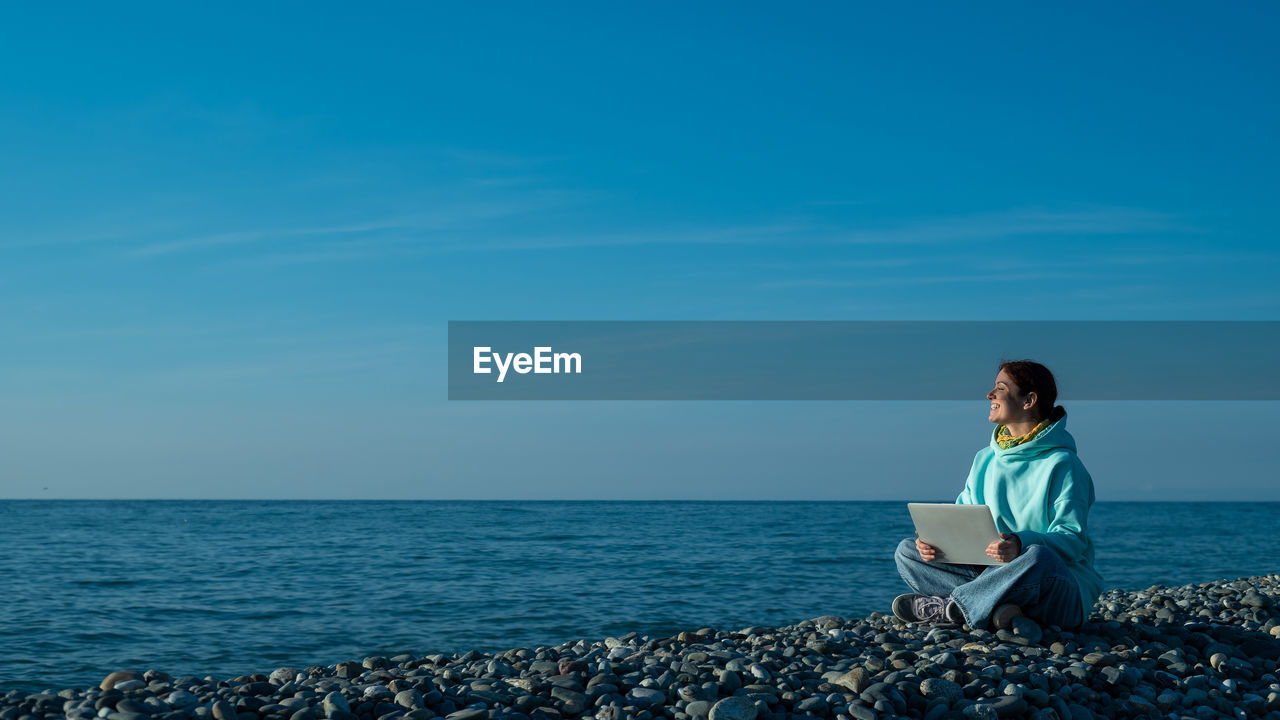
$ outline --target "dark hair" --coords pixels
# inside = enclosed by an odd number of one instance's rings
[[[1050,370],[1042,364],[1029,360],[1019,360],[1015,361],[1003,361],[999,367],[999,371],[1004,371],[1016,384],[1024,396],[1032,391],[1037,394],[1036,407],[1040,420],[1048,419],[1066,413],[1062,407],[1053,405],[1057,399],[1058,391],[1054,377]]]

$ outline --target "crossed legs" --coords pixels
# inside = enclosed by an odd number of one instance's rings
[[[895,561],[901,576],[914,592],[924,595],[950,596],[960,609],[969,627],[984,628],[997,606],[1007,603],[1019,605],[1024,614],[1044,624],[1053,624],[1065,628],[1076,627],[1084,622],[1078,585],[1063,561],[1054,551],[1044,545],[1030,545],[1012,562],[998,566],[952,565],[936,561],[926,562],[920,556],[913,536],[900,542],[895,553]]]

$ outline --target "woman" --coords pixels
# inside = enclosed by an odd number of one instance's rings
[[[1092,480],[1077,456],[1075,441],[1066,430],[1066,412],[1054,404],[1058,393],[1052,373],[1040,363],[1027,360],[1002,363],[989,399],[989,420],[997,425],[989,445],[978,452],[957,503],[989,505],[1001,536],[987,547],[986,555],[1008,564],[995,566],[947,564],[936,561],[938,550],[917,538],[903,539],[894,555],[901,576],[915,592],[897,597],[892,606],[895,616],[910,622],[963,622],[974,628],[984,628],[991,621],[998,627],[1008,627],[1014,617],[1022,613],[1044,624],[1074,629],[1084,622],[1101,590],[1102,579],[1093,568],[1094,549],[1087,533],[1087,515],[1095,497]]]

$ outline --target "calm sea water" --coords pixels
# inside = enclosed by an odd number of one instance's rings
[[[384,654],[495,650],[638,632],[652,635],[696,628],[786,624],[824,614],[859,616],[886,608],[894,595],[905,590],[892,563],[893,548],[913,530],[903,503],[617,502],[364,502],[0,501],[4,551],[0,560],[0,687],[30,690],[95,685],[110,669],[155,668],[178,675],[224,677]],[[1109,587],[1146,588],[1274,572],[1280,547],[1275,517],[1280,504],[1192,503],[1098,503],[1090,514],[1098,567]]]

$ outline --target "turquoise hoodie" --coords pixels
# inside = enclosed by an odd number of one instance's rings
[[[1102,578],[1094,568],[1094,549],[1087,530],[1088,512],[1095,499],[1092,479],[1077,456],[1075,441],[1065,428],[1066,414],[1030,441],[1007,449],[1000,448],[993,433],[990,445],[977,453],[964,488],[956,500],[956,504],[984,504],[990,507],[999,532],[1017,534],[1023,548],[1036,544],[1048,545],[1063,560],[1077,581],[1086,620],[1101,590]]]

